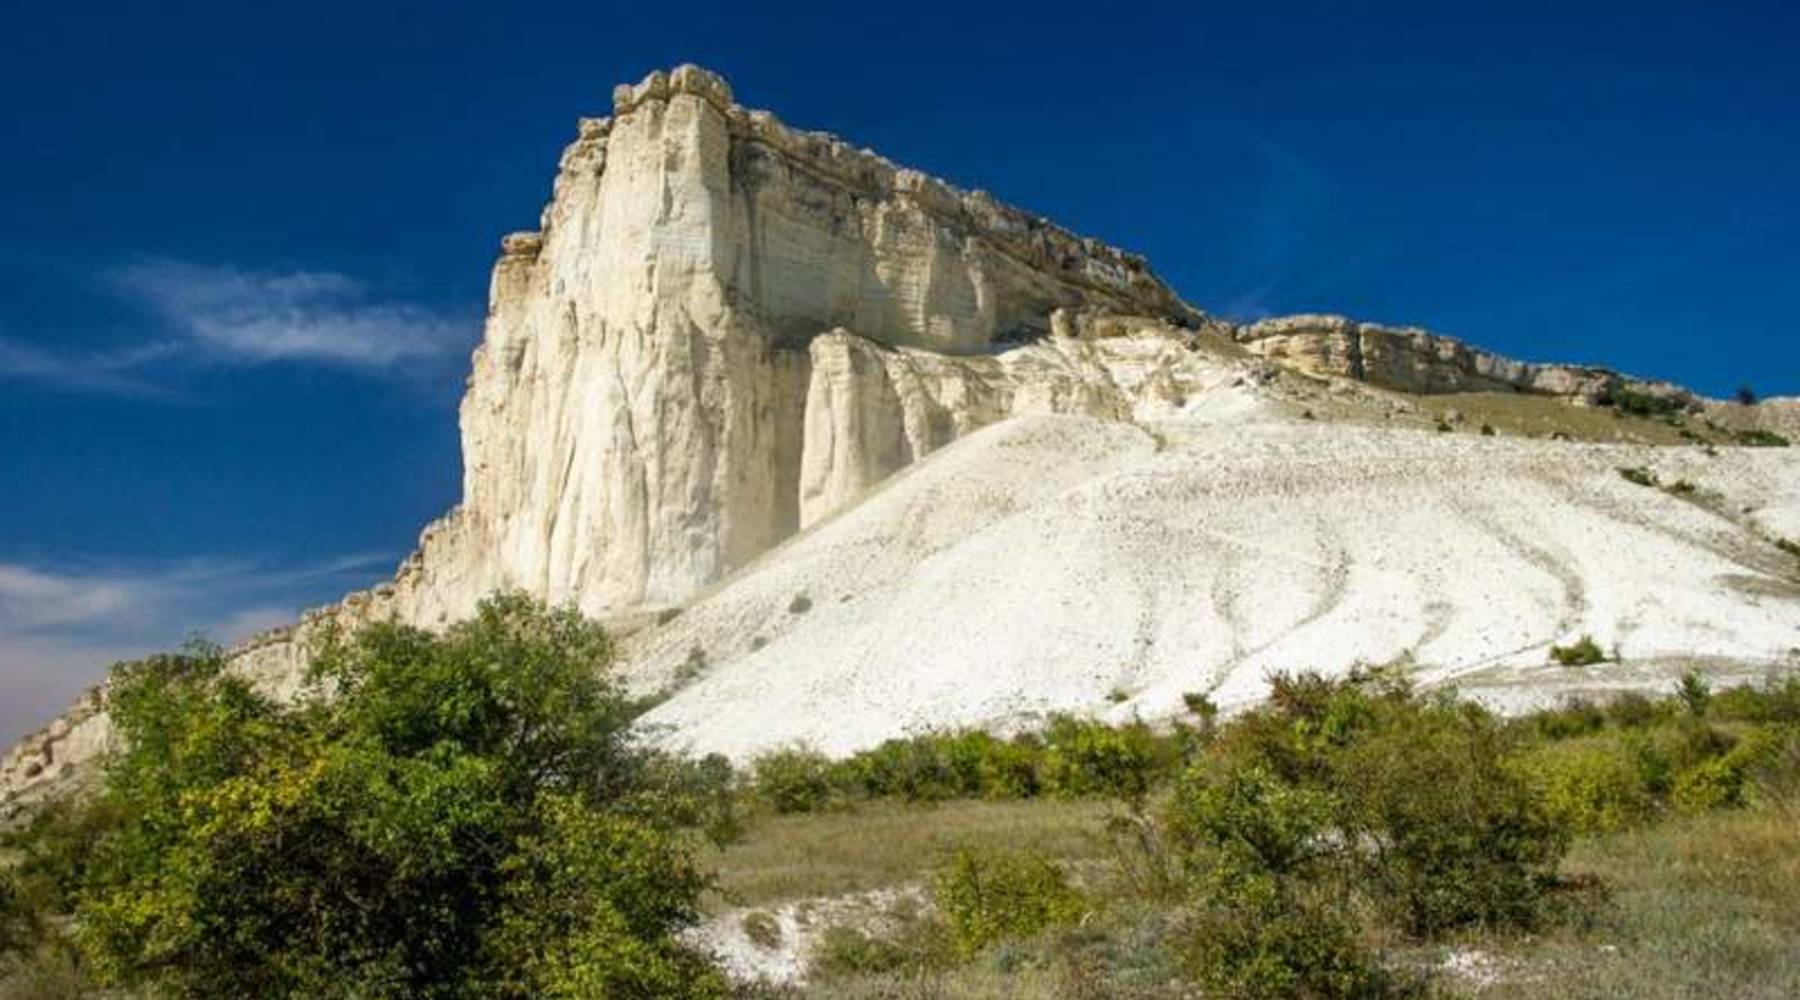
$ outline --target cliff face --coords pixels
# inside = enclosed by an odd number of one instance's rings
[[[382,618],[432,626],[463,618],[490,591],[512,587],[605,616],[677,603],[819,518],[881,477],[953,437],[1006,415],[1010,397],[991,394],[957,361],[1046,335],[1058,308],[1122,313],[1189,327],[1205,320],[1152,275],[1142,259],[1078,236],[977,192],[965,192],[823,134],[792,130],[770,114],[737,106],[723,79],[686,65],[615,90],[611,118],[583,119],[565,151],[538,230],[506,236],[493,272],[487,321],[460,412],[465,478],[462,504],[429,527],[394,580],[247,645],[237,657],[242,670],[279,694],[296,689],[307,631],[326,619],[349,625]],[[942,359],[940,386],[923,390],[924,375],[870,396],[844,366],[901,347]],[[65,736],[45,730],[0,761],[0,788],[42,781]]]
[[[462,409],[466,496],[459,510],[426,537],[412,574],[403,574],[391,603],[403,618],[425,622],[456,618],[494,587],[517,587],[597,613],[677,602],[791,534],[822,511],[820,493],[803,485],[803,470],[859,463],[886,470],[997,414],[949,411],[933,431],[913,434],[902,457],[871,438],[869,455],[808,437],[807,430],[861,417],[828,414],[837,398],[814,375],[813,339],[839,327],[872,344],[920,349],[951,357],[983,353],[997,342],[1041,336],[1057,307],[1103,308],[1188,323],[1198,319],[1140,261],[975,194],[964,193],[827,136],[790,130],[772,116],[735,106],[723,80],[691,66],[618,90],[612,119],[586,120],[562,161],[540,232],[509,236],[494,274],[489,321]],[[808,455],[808,447],[836,447],[837,458]]]
[[[428,527],[395,578],[235,650],[235,668],[278,697],[297,694],[312,629],[390,619],[432,628],[467,616],[487,593],[514,588],[618,622],[681,604],[800,531],[829,520],[898,472],[979,429],[1016,417],[1098,418],[1111,429],[1081,432],[1096,469],[1119,456],[1158,451],[1194,428],[1259,412],[1288,367],[1349,391],[1351,379],[1402,392],[1515,391],[1596,403],[1622,387],[1669,397],[1732,425],[1792,429],[1794,406],[1732,407],[1597,368],[1519,363],[1425,331],[1307,315],[1232,327],[1188,307],[1137,258],[818,133],[799,131],[737,104],[720,78],[690,65],[615,91],[612,117],[584,119],[562,157],[538,230],[506,236],[492,276],[489,312],[460,413],[465,478],[462,503]],[[0,795],[13,802],[44,792],[105,749],[112,738],[101,691],[0,759]],[[1047,453],[1029,463],[1033,488],[1050,488],[1076,468]],[[995,516],[1021,502],[994,486],[974,501],[945,485],[931,496],[960,496]],[[899,539],[935,518],[922,500],[905,529],[870,536]],[[747,643],[755,637],[740,616],[720,618]],[[875,564],[862,548],[848,564],[867,574]],[[1167,422],[1154,436],[1122,425]],[[1002,457],[1019,441],[991,434]],[[791,593],[764,601],[783,614]],[[692,646],[668,647],[681,662]]]

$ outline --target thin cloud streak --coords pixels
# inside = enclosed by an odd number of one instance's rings
[[[161,316],[195,353],[208,360],[249,365],[304,361],[374,372],[449,357],[468,347],[472,324],[414,304],[382,299],[362,283],[339,273],[320,271],[262,273],[170,260],[153,260],[118,271],[111,280],[120,291]]]
[[[166,329],[157,339],[104,351],[60,352],[0,334],[0,381],[30,382],[65,391],[156,398],[180,396],[167,386],[172,368],[202,366],[260,367],[281,364],[337,368],[377,376],[414,375],[466,354],[479,328],[475,319],[394,299],[349,276],[329,271],[262,272],[167,259],[153,259],[103,275],[101,285],[144,311]]]
[[[153,343],[125,349],[73,355],[54,354],[14,339],[0,336],[0,379],[34,382],[70,391],[131,396],[157,397],[168,395],[167,390],[132,373],[178,352],[179,346],[168,343]]]

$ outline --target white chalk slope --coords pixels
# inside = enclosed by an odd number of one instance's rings
[[[1585,673],[1637,678],[1643,666],[1700,659],[1751,671],[1791,663],[1800,652],[1800,564],[1771,539],[1800,536],[1800,449],[1698,449],[1593,445],[1302,422],[1253,405],[1225,408],[1224,422],[1187,420],[1142,427],[1069,416],[1017,418],[960,440],[888,481],[857,505],[766,555],[628,649],[638,682],[675,693],[649,716],[675,745],[742,758],[798,740],[840,754],[909,732],[968,723],[1006,729],[1060,710],[1152,719],[1180,712],[1183,692],[1207,691],[1228,708],[1257,698],[1274,669],[1337,670],[1410,657],[1428,681],[1511,678],[1542,694],[1571,675],[1548,664],[1548,647],[1587,634],[1628,661]],[[1650,467],[1668,484],[1685,479],[1699,488],[1687,497],[1625,481],[1620,466]]]

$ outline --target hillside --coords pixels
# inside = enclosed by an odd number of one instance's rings
[[[1058,709],[1157,718],[1197,691],[1234,706],[1255,700],[1267,670],[1405,660],[1429,683],[1457,683],[1510,704],[1540,702],[1570,687],[1653,684],[1684,663],[1737,675],[1793,665],[1800,639],[1800,562],[1779,543],[1800,536],[1800,463],[1790,449],[1739,447],[1795,435],[1800,401],[1740,406],[1592,365],[1523,364],[1422,330],[1308,315],[1238,326],[1188,305],[1137,256],[738,103],[718,76],[688,65],[616,91],[611,117],[581,119],[537,229],[505,237],[492,277],[489,317],[462,405],[463,502],[429,527],[395,578],[237,649],[234,667],[267,690],[292,697],[318,629],[388,619],[435,629],[467,617],[482,596],[506,588],[576,607],[627,634],[632,683],[666,699],[648,718],[675,744],[739,755],[797,739],[845,752],[906,730],[967,723],[1017,727]],[[0,760],[0,794],[17,803],[67,785],[112,739],[101,690]],[[1548,667],[1550,646],[1588,636],[1626,662],[1576,670]]]

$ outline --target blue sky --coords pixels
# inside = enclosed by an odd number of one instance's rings
[[[1238,318],[1314,309],[1426,326],[1519,356],[1605,363],[1722,394],[1747,381],[1766,394],[1800,393],[1800,351],[1790,325],[1799,312],[1800,17],[1794,4],[1449,4],[1033,5],[1028,14],[975,5],[551,4],[63,4],[14,5],[0,34],[0,600],[0,742],[23,733],[119,657],[171,645],[196,628],[226,641],[382,577],[459,491],[455,411],[499,235],[533,225],[577,115],[607,113],[612,85],[687,60],[725,72],[743,99],[1143,253],[1194,304]]]

